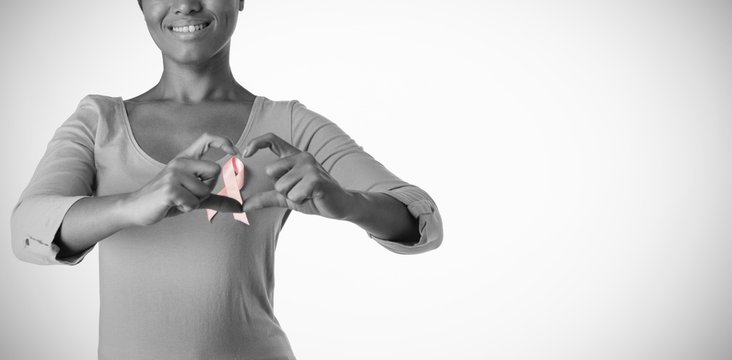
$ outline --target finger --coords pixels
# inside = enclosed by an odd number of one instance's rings
[[[210,185],[204,182],[196,176],[192,174],[187,174],[183,173],[179,178],[179,183],[187,190],[199,199],[199,200],[204,199],[210,195],[212,189]]]
[[[284,196],[276,191],[269,191],[260,193],[245,199],[242,210],[245,212],[250,211],[271,207],[276,207],[289,208],[287,200]]]
[[[236,200],[232,198],[215,194],[211,194],[210,196],[200,202],[199,208],[211,209],[227,213],[238,213],[242,212],[242,205]]]
[[[306,200],[311,199],[314,187],[314,182],[306,179],[302,179],[287,193],[286,197],[295,203],[300,204]]]
[[[176,158],[183,157],[188,158],[199,159],[212,147],[216,147],[232,155],[237,155],[239,152],[234,143],[229,138],[207,133],[204,133],[187,148],[174,157]]]
[[[274,189],[285,197],[289,198],[288,194],[291,190],[294,187],[301,181],[302,177],[290,171],[281,177],[276,181],[274,185]]]
[[[197,208],[199,203],[199,199],[187,190],[181,187],[176,193],[175,197],[173,201],[173,205],[181,212],[186,213],[191,211]]]
[[[272,133],[268,133],[251,140],[250,143],[245,148],[243,152],[243,157],[249,157],[255,154],[259,149],[268,148],[279,157],[291,156],[300,152],[300,150]]]
[[[187,158],[182,157],[180,158],[175,158],[167,165],[169,166],[182,171],[182,172],[191,174],[197,177],[208,186],[212,189],[215,185],[221,171],[221,166],[217,163],[212,161]]]
[[[274,179],[278,179],[288,172],[296,165],[296,160],[293,156],[289,156],[278,160],[270,164],[265,167],[265,171],[268,175]]]

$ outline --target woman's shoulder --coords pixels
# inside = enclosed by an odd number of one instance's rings
[[[91,108],[100,112],[100,114],[107,114],[111,112],[117,111],[120,102],[122,98],[117,96],[112,96],[97,94],[87,94],[79,101],[78,106],[79,109],[84,108]]]
[[[262,103],[261,107],[263,111],[280,114],[292,118],[297,118],[303,115],[311,115],[316,113],[306,106],[298,99],[277,100],[273,100],[263,96],[256,96],[260,98]]]
[[[255,102],[255,107],[257,107],[260,115],[269,118],[280,118],[289,121],[292,119],[298,108],[303,105],[298,100],[294,99],[280,100],[271,99],[267,97],[259,95],[255,101],[259,101],[259,107]]]
[[[265,96],[257,95],[255,100],[261,101],[262,107],[270,108],[275,109],[291,109],[294,103],[299,103],[299,100],[291,99],[285,100],[271,99]]]
[[[111,132],[116,132],[123,131],[124,127],[122,123],[119,119],[121,119],[120,112],[125,110],[121,97],[110,96],[97,94],[87,94],[80,99],[75,112],[64,122],[68,125],[80,122],[97,134],[97,136],[102,136]]]

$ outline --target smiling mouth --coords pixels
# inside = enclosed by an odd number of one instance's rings
[[[203,30],[203,29],[207,28],[210,24],[211,23],[202,23],[193,25],[176,26],[170,27],[170,30],[176,33],[192,33]]]

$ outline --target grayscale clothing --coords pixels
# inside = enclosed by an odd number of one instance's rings
[[[234,220],[231,214],[218,213],[210,223],[203,209],[164,219],[154,225],[126,228],[97,243],[99,250],[100,290],[99,359],[295,359],[288,340],[273,312],[274,258],[278,235],[290,211],[282,208],[268,208],[248,213],[250,226]],[[148,182],[165,167],[142,150],[134,138],[122,98],[89,94],[81,100],[76,110],[55,132],[28,185],[13,209],[11,219],[11,238],[13,251],[20,260],[37,264],[78,264],[94,246],[71,258],[58,258],[59,247],[55,241],[64,216],[73,203],[85,197],[110,195],[135,191]],[[418,220],[421,237],[418,243],[411,246],[369,236],[390,251],[402,254],[415,254],[437,248],[442,240],[442,222],[436,205],[424,191],[399,179],[369,155],[335,124],[296,101],[275,101],[259,96],[255,100],[245,128],[236,145],[241,150],[254,137],[271,132],[314,156],[345,189],[386,193],[407,205],[410,212]],[[274,188],[263,167],[278,159],[270,151],[261,151],[244,160],[246,177],[242,197]],[[220,177],[214,194],[224,186]],[[228,155],[217,161],[222,166]]]

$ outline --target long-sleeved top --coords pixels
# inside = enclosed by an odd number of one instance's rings
[[[77,265],[95,246],[99,248],[100,305],[98,359],[295,359],[288,340],[273,312],[274,257],[278,236],[290,210],[282,208],[267,208],[247,213],[251,225],[245,225],[226,213],[217,214],[210,223],[203,208],[165,219],[151,225],[124,228],[73,257],[59,258],[58,238],[64,215],[75,202],[83,198],[133,192],[148,182],[166,166],[149,156],[135,140],[123,98],[89,94],[80,101],[76,110],[55,132],[30,181],[11,212],[11,247],[18,258],[29,263]],[[409,245],[369,236],[390,251],[401,254],[415,254],[437,248],[442,240],[442,221],[435,203],[426,192],[399,179],[367,153],[335,124],[297,101],[275,101],[257,95],[242,134],[235,144],[241,150],[254,137],[271,132],[302,150],[310,152],[342,187],[352,190],[385,193],[404,203],[418,222],[420,238],[417,244]],[[246,181],[241,191],[242,197],[274,189],[273,182],[264,171],[265,166],[278,159],[272,152],[260,151],[245,160]],[[220,177],[212,193],[218,193],[225,184]],[[222,166],[228,156],[216,161]]]

